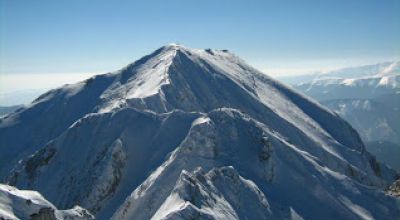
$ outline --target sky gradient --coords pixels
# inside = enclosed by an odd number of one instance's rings
[[[11,0],[0,0],[0,82],[3,77],[3,84],[11,84],[4,81],[5,75],[24,74],[53,74],[60,77],[64,74],[95,74],[116,70],[166,44],[173,42],[196,48],[229,49],[259,69],[270,75],[303,73],[310,71],[373,63],[399,59],[400,55],[400,0],[306,0],[302,1],[274,0],[252,1],[216,0],[195,1],[191,0],[144,1],[108,0],[73,0],[65,1],[43,0],[33,1]]]

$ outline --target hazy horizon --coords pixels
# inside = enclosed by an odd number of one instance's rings
[[[65,84],[73,84],[91,77],[95,75],[108,73],[117,71],[128,64],[110,71],[94,72],[66,73],[50,73],[10,74],[0,74],[0,106],[10,106],[23,104],[27,104],[33,100],[34,98],[47,91],[61,86]],[[356,67],[368,65],[372,65],[387,62],[399,61],[398,59],[396,60],[389,60],[380,62],[368,63],[362,63],[357,65],[339,66],[336,68],[310,68],[291,72],[288,70],[288,74],[284,74],[285,72],[273,74],[275,72],[267,72],[253,64],[257,68],[266,74],[279,80],[284,78],[304,75],[308,75],[351,67]]]
[[[271,76],[276,77],[295,75],[398,60],[400,59],[400,24],[400,2],[394,0],[380,1],[376,0],[323,2],[314,0],[304,1],[260,1],[244,2],[224,0],[220,1],[184,2],[176,0],[166,2],[142,2],[120,1],[116,4],[106,1],[81,1],[55,2],[47,0],[35,2],[0,0],[0,100],[7,93],[24,90],[39,90],[43,91],[68,83],[74,83],[94,75],[115,71],[164,45],[174,42],[192,48],[228,49],[256,68]]]

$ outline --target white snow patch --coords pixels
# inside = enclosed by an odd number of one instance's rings
[[[208,123],[212,120],[208,117],[201,117],[197,119],[192,123],[192,127],[193,126],[205,123]]]
[[[347,86],[355,86],[355,83],[356,79],[344,79],[342,83]]]
[[[290,209],[291,220],[304,220],[291,206]]]
[[[361,219],[368,220],[374,220],[374,219],[370,212],[362,207],[356,204],[355,204],[346,197],[345,196],[341,196],[340,195],[339,200],[343,202],[343,204],[347,207],[353,212],[358,215]]]

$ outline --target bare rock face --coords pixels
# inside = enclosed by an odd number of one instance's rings
[[[388,194],[393,196],[400,197],[400,179],[399,179],[393,183],[388,189],[387,192]]]
[[[41,208],[38,213],[31,214],[31,219],[34,220],[57,220],[54,209],[50,208]]]

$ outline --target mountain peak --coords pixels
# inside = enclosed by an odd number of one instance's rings
[[[160,48],[161,51],[183,51],[189,54],[189,55],[200,56],[209,55],[218,56],[228,56],[228,55],[237,57],[236,56],[228,50],[224,49],[221,50],[208,48],[204,49],[194,48],[187,47],[181,44],[174,43],[170,43]]]
[[[383,188],[395,178],[395,172],[381,165],[366,152],[359,136],[347,123],[335,114],[315,102],[261,73],[236,56],[226,51],[207,49],[192,49],[179,45],[167,45],[113,74],[100,75],[80,83],[53,90],[42,96],[33,104],[0,120],[0,176],[19,187],[37,189],[56,205],[62,208],[78,203],[89,209],[100,219],[152,219],[159,219],[170,213],[176,216],[204,214],[212,219],[208,212],[218,200],[218,210],[229,211],[233,219],[252,219],[262,216],[282,219],[294,213],[310,219],[314,216],[325,216],[332,213],[326,219],[359,219],[359,215],[371,217],[398,216],[400,211],[394,199],[372,190],[371,186]],[[183,210],[169,209],[176,202],[189,205]],[[310,207],[318,207],[317,213],[310,212]],[[197,167],[201,167],[204,171],[196,174]],[[189,175],[180,177],[184,169]],[[382,201],[382,206],[377,206],[375,201]]]
[[[156,51],[156,52],[159,51],[162,53],[162,52],[175,51],[180,50],[180,49],[184,50],[187,48],[184,46],[179,44],[173,43],[169,43],[171,44],[167,44],[163,46],[157,50]]]
[[[163,48],[172,49],[184,48],[186,47],[182,45],[177,43],[170,43],[164,46],[163,47]]]
[[[236,80],[245,82],[250,80],[249,76],[257,72],[249,66],[241,59],[226,50],[202,49],[193,49],[178,44],[172,43],[162,47],[150,54],[127,66],[116,74],[119,79],[102,97],[106,102],[103,106],[100,111],[105,112],[124,106],[136,105],[139,98],[141,103],[146,103],[150,97],[154,98],[151,102],[157,102],[157,108],[152,111],[161,112],[172,110],[174,107],[169,108],[167,104],[159,103],[166,101],[165,93],[169,93],[165,89],[174,85],[182,85],[187,84],[195,79],[197,74],[201,73],[208,75],[212,74],[212,77],[216,77],[216,75],[220,75],[220,77],[237,78]],[[188,102],[187,106],[191,106],[193,111],[198,109]],[[180,73],[180,77],[176,76]],[[242,70],[247,69],[247,71]]]

